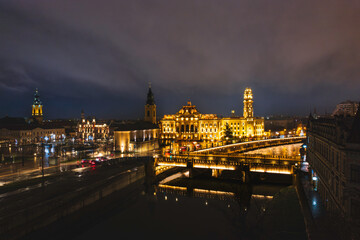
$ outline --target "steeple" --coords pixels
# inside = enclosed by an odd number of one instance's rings
[[[38,89],[36,88],[34,96],[34,100],[33,105],[41,105],[42,104],[39,97]]]
[[[151,123],[156,124],[156,107],[154,99],[154,96],[151,89],[151,83],[149,83],[149,89],[147,95],[147,99],[145,107],[145,116],[144,120]]]
[[[33,119],[39,123],[41,123],[43,120],[43,111],[42,107],[43,107],[42,103],[40,99],[38,90],[37,87],[34,94],[34,98],[32,108],[32,115]]]
[[[151,84],[149,81],[149,87],[148,91],[146,104],[150,105],[154,105],[155,104],[154,97],[154,96],[151,89]]]

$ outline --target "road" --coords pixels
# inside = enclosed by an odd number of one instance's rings
[[[103,197],[119,188],[126,186],[145,174],[143,168],[139,173],[139,167],[144,165],[146,158],[124,158],[110,160],[98,166],[82,166],[73,168],[71,171],[66,171],[56,175],[48,175],[44,182],[39,182],[24,186],[15,188],[0,194],[0,235],[7,236],[6,239],[12,238],[21,232],[23,234],[30,229],[39,228],[54,221],[59,217],[68,214],[77,209],[85,206],[97,199]]]

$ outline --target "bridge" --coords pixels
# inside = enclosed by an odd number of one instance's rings
[[[155,159],[155,165],[160,173],[162,169],[166,170],[170,167],[182,167],[190,169],[190,176],[196,173],[196,169],[208,169],[212,170],[212,175],[216,177],[221,175],[223,171],[237,171],[244,181],[248,181],[247,176],[248,178],[250,172],[255,173],[278,174],[285,174],[290,175],[294,173],[294,168],[300,165],[301,160],[300,156],[283,156],[275,155],[253,154],[244,154],[243,152],[261,148],[302,142],[306,138],[302,137],[293,137],[295,138],[274,139],[270,139],[248,142],[232,144],[224,146],[205,149],[190,153],[187,155],[182,155],[160,156]]]
[[[191,153],[193,156],[193,154],[204,153],[221,154],[225,153],[229,154],[249,151],[258,149],[263,148],[276,146],[283,145],[299,143],[303,142],[306,138],[307,137],[290,137],[288,138],[278,138],[259,140],[231,144],[220,146],[209,148],[198,150]]]
[[[166,157],[157,157],[155,163],[158,166],[167,166],[176,167],[197,168],[217,170],[235,170],[266,173],[287,174],[292,174],[294,166],[298,166],[301,161],[301,157],[295,157],[271,155],[254,154],[250,155],[246,154],[240,154],[235,156],[219,155],[185,156],[181,155]],[[217,175],[216,170],[212,174]]]

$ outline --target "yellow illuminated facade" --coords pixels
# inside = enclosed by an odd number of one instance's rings
[[[42,122],[43,120],[43,106],[40,100],[38,90],[37,88],[35,91],[34,97],[34,101],[32,107],[32,116],[34,120],[38,122]]]
[[[252,118],[253,116],[253,97],[252,90],[250,88],[246,88],[244,94],[244,99],[243,104],[244,102],[244,107],[243,114],[244,118]]]
[[[204,147],[223,145],[224,129],[227,123],[231,130],[234,138],[242,139],[243,138],[261,138],[265,136],[264,129],[264,118],[253,118],[253,97],[251,89],[247,88],[244,94],[244,117],[236,117],[233,113],[231,117],[223,118],[218,117],[216,114],[201,114],[197,109],[190,101],[180,109],[180,111],[173,115],[165,115],[161,121],[160,125],[161,139],[165,141],[170,140],[168,141],[184,142],[182,143],[190,142],[202,145]]]
[[[109,132],[109,126],[105,123],[97,123],[95,118],[86,119],[83,113],[81,114],[82,118],[81,120],[78,124],[77,129],[77,136],[83,140],[84,141],[104,140],[108,138]]]

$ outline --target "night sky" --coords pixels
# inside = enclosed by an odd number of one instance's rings
[[[143,117],[144,107],[149,82],[151,81],[159,116],[174,113],[190,99],[197,106],[200,112],[228,115],[233,108],[237,114],[242,115],[243,93],[246,87],[253,88],[255,116],[264,116],[273,114],[306,115],[315,107],[319,113],[332,112],[338,102],[349,100],[360,101],[360,1],[346,0],[297,0],[263,0],[255,1],[227,0],[179,1],[133,0],[126,1],[115,0],[0,0],[0,116],[30,116],[34,90],[38,88],[44,105],[45,119],[80,117],[81,108],[88,115],[94,115],[99,118],[134,119]]]

